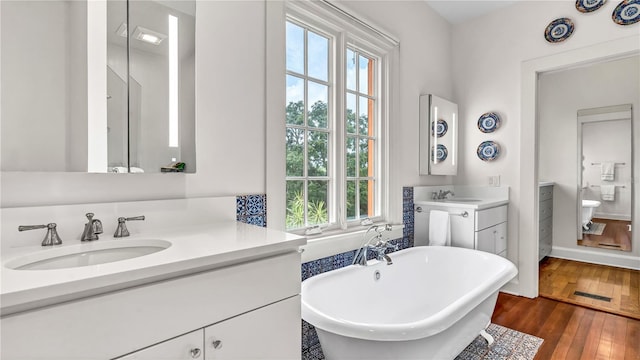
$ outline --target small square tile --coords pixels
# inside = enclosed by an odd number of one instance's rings
[[[247,215],[246,212],[246,196],[236,196],[236,211],[237,217]]]
[[[413,187],[403,187],[403,199],[406,198],[413,198]]]
[[[311,277],[317,275],[321,273],[321,265],[319,260],[315,260],[308,263],[308,277]]]
[[[322,273],[333,270],[334,268],[333,261],[334,263],[334,256],[331,256],[320,259],[320,269],[321,273]]]
[[[246,209],[247,215],[256,215],[265,213],[265,199],[264,195],[248,195],[246,198]]]
[[[246,215],[244,223],[245,222],[248,224],[255,225],[263,227],[265,226],[264,216],[262,215],[250,215],[252,216],[247,216]]]

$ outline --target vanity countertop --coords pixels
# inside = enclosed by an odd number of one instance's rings
[[[418,200],[414,202],[416,205],[445,207],[450,208],[460,208],[478,210],[486,209],[508,204],[510,200],[502,198],[490,198],[466,197],[459,200],[455,198],[440,200]]]
[[[218,223],[156,230],[117,239],[107,235],[96,241],[82,244],[89,250],[93,244],[104,242],[125,242],[137,239],[160,239],[170,241],[172,246],[159,252],[130,259],[96,265],[50,270],[15,270],[5,267],[6,262],[23,255],[39,251],[46,251],[67,246],[78,246],[79,242],[70,241],[56,247],[27,246],[4,251],[2,257],[0,294],[1,314],[6,314],[130,287],[261,258],[296,250],[307,242],[304,237],[234,221],[225,221]]]

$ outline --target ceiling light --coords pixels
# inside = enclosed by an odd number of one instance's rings
[[[151,44],[155,45],[159,45],[167,36],[158,32],[139,26],[138,26],[133,30],[132,38]],[[127,25],[124,21],[118,28],[116,32],[119,36],[127,38],[128,32]]]
[[[140,26],[137,26],[134,30],[132,38],[149,43],[155,45],[159,45],[167,36],[163,34],[150,30]]]

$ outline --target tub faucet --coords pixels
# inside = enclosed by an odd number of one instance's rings
[[[86,216],[88,221],[85,225],[81,238],[81,241],[91,241],[99,239],[98,234],[101,234],[103,231],[102,222],[98,219],[93,219],[94,215],[93,213],[87,213]]]
[[[356,264],[364,266],[367,266],[368,251],[373,251],[376,253],[376,257],[379,261],[386,260],[388,266],[389,265],[393,264],[391,258],[384,252],[388,249],[398,250],[398,245],[392,245],[382,239],[382,234],[384,231],[392,229],[391,225],[382,226],[372,225],[367,231],[363,237],[366,239],[367,234],[373,229],[377,234],[367,241],[365,241],[362,247],[357,250],[352,264]],[[377,240],[374,244],[370,244],[373,240]]]

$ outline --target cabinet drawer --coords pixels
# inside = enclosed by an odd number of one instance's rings
[[[539,209],[539,220],[545,219],[551,217],[553,213],[553,202],[552,198],[547,200],[543,201],[540,202]]]
[[[539,225],[539,239],[542,239],[552,235],[552,218],[548,218],[543,220],[542,220]]]
[[[476,249],[496,254],[499,254],[505,251],[507,246],[507,222],[502,223],[477,232],[476,235]]]
[[[540,202],[554,198],[553,197],[553,185],[547,185],[549,186],[540,187],[539,192],[539,200]]]
[[[498,207],[477,211],[476,222],[476,231],[482,230],[494,225],[507,221],[507,205],[503,205]]]

